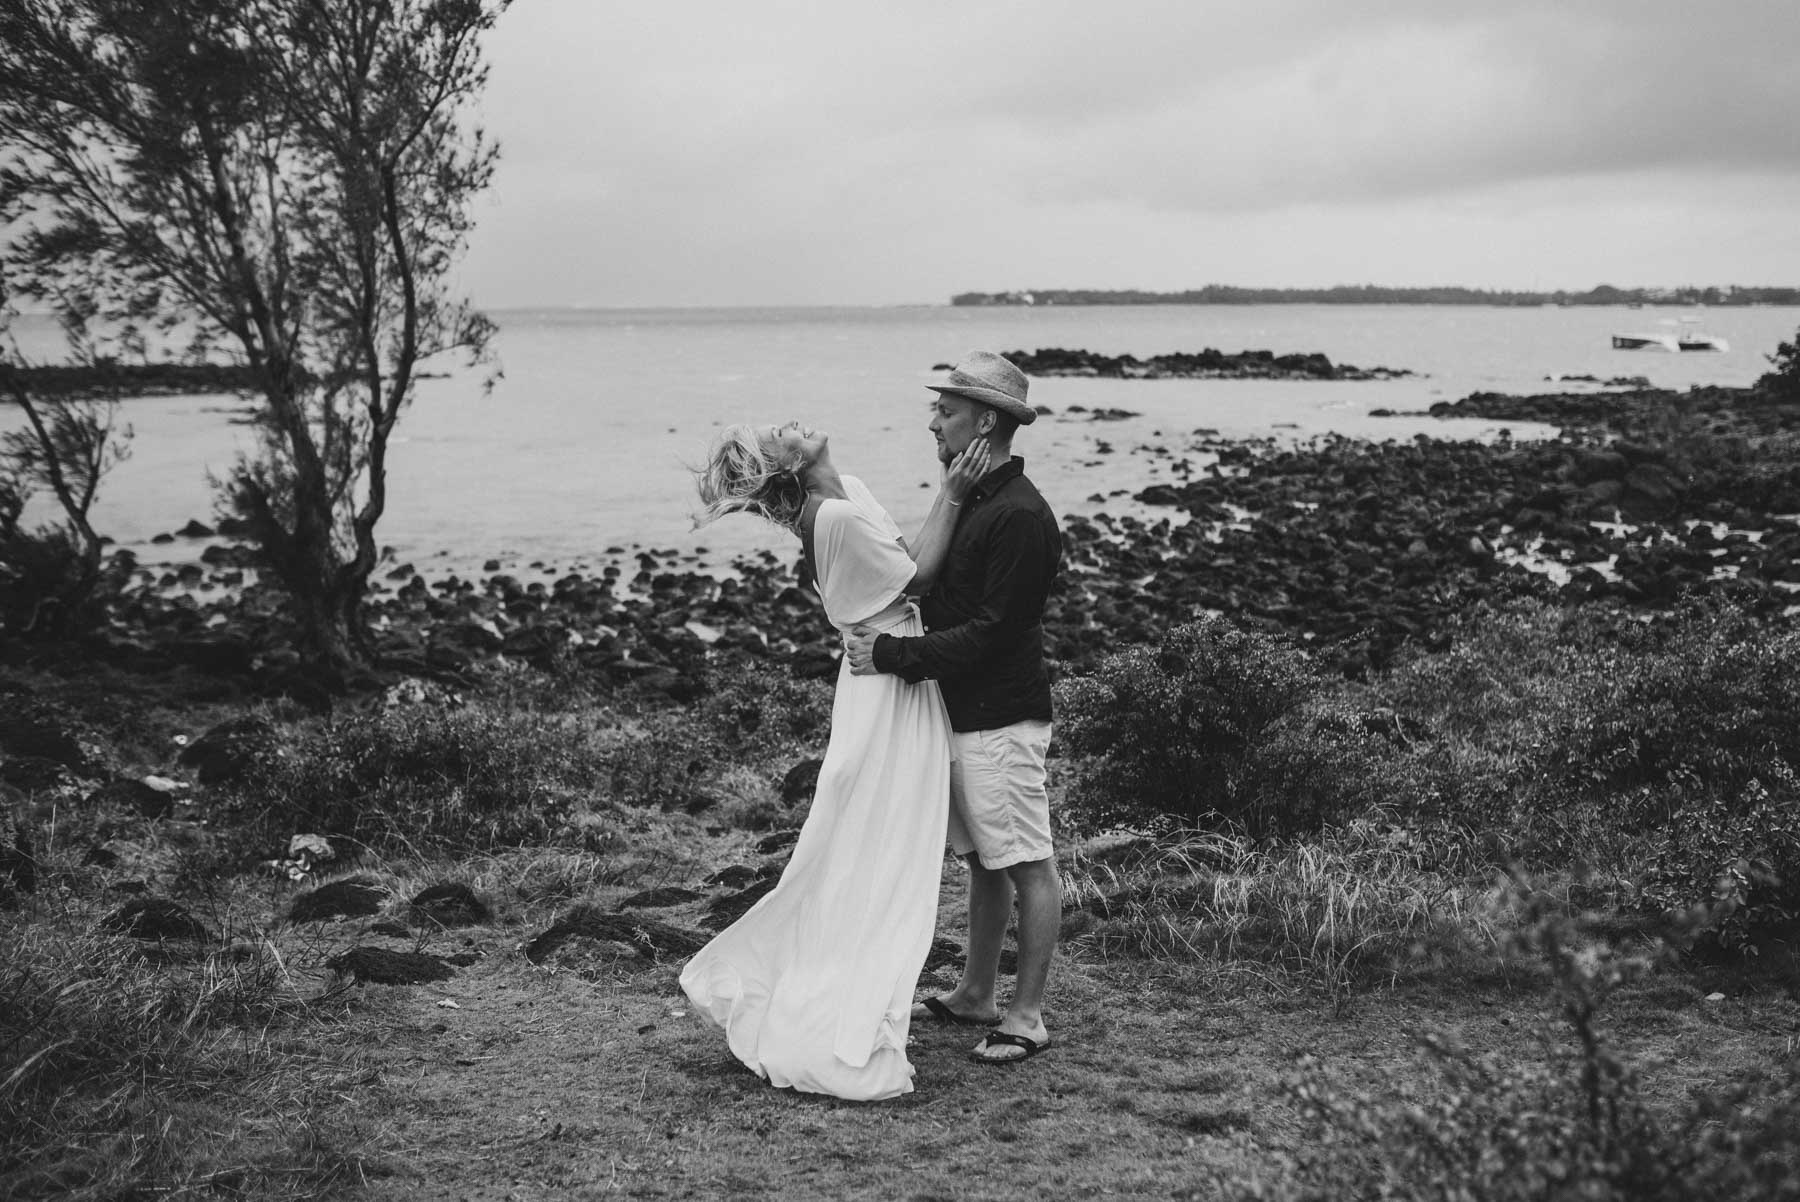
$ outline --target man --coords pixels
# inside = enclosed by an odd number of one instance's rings
[[[966,498],[938,583],[921,603],[927,634],[915,637],[878,636],[859,626],[845,642],[855,674],[892,673],[912,682],[937,679],[949,713],[957,762],[952,771],[950,843],[969,866],[969,941],[963,977],[953,992],[924,1002],[914,1016],[995,1028],[970,1053],[979,1063],[1008,1064],[1026,1060],[1051,1044],[1041,1013],[1045,986],[1060,926],[1061,896],[1050,831],[1044,764],[1051,733],[1051,691],[1043,650],[1041,615],[1063,552],[1057,519],[1010,450],[1014,433],[1038,416],[1026,402],[1028,380],[1016,366],[1000,355],[977,351],[956,365],[945,383],[928,386],[938,393],[930,423],[940,461],[947,465],[975,439],[987,439],[991,467]],[[1016,899],[1018,911],[1018,968],[1014,996],[1003,1014],[996,1008],[996,980],[1004,933]]]

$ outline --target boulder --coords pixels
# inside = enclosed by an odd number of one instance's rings
[[[619,909],[660,908],[678,905],[697,900],[704,895],[696,891],[675,886],[658,886],[631,894],[618,903]]]
[[[389,896],[389,891],[370,877],[351,877],[328,883],[295,898],[289,909],[288,919],[292,922],[317,922],[339,917],[367,916],[378,913]]]
[[[492,909],[466,883],[446,882],[429,886],[414,896],[410,903],[412,921],[417,925],[435,925],[443,927],[457,927],[483,924],[492,921]]]
[[[211,933],[184,907],[170,899],[154,897],[137,897],[102,919],[99,925],[102,930],[126,935],[141,940],[183,940],[210,941]]]
[[[79,739],[75,722],[54,707],[14,695],[0,696],[0,749],[16,757],[48,759],[78,772],[87,766],[87,756]]]
[[[0,762],[0,782],[15,788],[31,791],[53,788],[68,781],[70,777],[68,770],[62,763],[54,759],[38,756],[12,756]]]
[[[1620,510],[1627,518],[1635,520],[1664,517],[1672,513],[1683,490],[1683,484],[1679,477],[1665,465],[1651,462],[1641,462],[1632,467],[1623,478],[1623,492],[1620,499]]]
[[[812,800],[823,761],[815,756],[795,763],[785,774],[780,784],[779,793],[782,803],[789,806]]]
[[[454,971],[444,959],[424,953],[399,951],[371,946],[354,947],[327,961],[327,966],[341,976],[349,977],[361,983],[396,985],[423,983],[449,979]]]
[[[177,758],[180,764],[194,769],[200,783],[220,783],[243,779],[276,750],[276,731],[266,720],[251,715],[228,720],[210,729],[183,749]]]
[[[120,777],[104,784],[87,795],[84,803],[88,809],[115,808],[126,810],[148,819],[168,818],[174,811],[175,797],[172,791],[155,787],[140,779]]]
[[[707,941],[703,934],[637,915],[604,912],[590,906],[576,906],[526,945],[525,955],[532,963],[541,963],[565,943],[574,938],[598,940],[629,947],[638,957],[647,962],[683,958],[700,949]]]
[[[720,896],[707,904],[701,923],[712,930],[721,930],[735,921],[745,913],[762,897],[774,889],[779,880],[778,873],[757,880],[737,892]]]

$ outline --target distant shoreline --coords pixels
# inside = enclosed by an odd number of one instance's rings
[[[1250,305],[1275,304],[1410,305],[1472,305],[1496,307],[1593,306],[1735,307],[1800,305],[1800,287],[1703,287],[1619,289],[1606,284],[1584,291],[1501,291],[1450,286],[1413,288],[1364,285],[1298,289],[1211,285],[1198,289],[1173,292],[1130,290],[1049,289],[959,293],[951,297],[952,307],[1108,305]]]

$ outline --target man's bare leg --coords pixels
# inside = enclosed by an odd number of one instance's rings
[[[968,907],[969,913],[968,944],[961,982],[941,1000],[956,1014],[975,1019],[992,1017],[998,1013],[995,998],[999,961],[1014,900],[1014,887],[1008,870],[990,870],[982,867],[977,856],[972,853],[964,857],[969,870]]]
[[[1060,932],[1061,914],[1060,882],[1054,858],[1018,864],[1004,871],[1016,893],[1019,915],[1018,934],[1018,969],[1014,995],[997,1030],[1043,1044],[1050,1036],[1043,1022],[1042,1007],[1050,965]],[[1025,1050],[1002,1044],[983,1056],[995,1061],[1023,1058]]]

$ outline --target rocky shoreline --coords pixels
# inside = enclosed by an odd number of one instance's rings
[[[1476,603],[1528,596],[1563,604],[1600,604],[1653,612],[1693,596],[1727,596],[1761,614],[1781,615],[1800,599],[1800,463],[1758,450],[1759,441],[1800,432],[1800,411],[1745,389],[1508,397],[1485,393],[1431,407],[1433,415],[1554,423],[1566,432],[1554,441],[1476,443],[1420,436],[1405,442],[1326,437],[1301,445],[1223,442],[1204,430],[1173,454],[1177,483],[1151,485],[1134,499],[1170,510],[1168,519],[1065,514],[1067,573],[1044,618],[1049,651],[1062,672],[1081,672],[1103,654],[1209,610],[1304,639],[1325,664],[1353,676],[1381,667],[1408,641],[1440,647],[1455,619]],[[723,658],[769,659],[807,677],[835,674],[839,642],[788,559],[768,551],[734,560],[728,579],[691,567],[675,550],[614,551],[605,568],[522,581],[490,562],[483,577],[428,580],[408,564],[390,568],[375,584],[368,609],[384,674],[457,678],[494,657],[580,674],[602,685],[690,701],[704,691],[707,665]],[[216,678],[220,688],[329,707],[333,689],[285,646],[280,595],[256,582],[254,549],[215,534],[197,562],[157,573],[139,570],[108,631],[87,640],[81,652],[126,669],[155,673],[181,664]],[[14,644],[12,658],[49,654]]]
[[[1029,376],[1053,376],[1131,379],[1302,379],[1350,381],[1386,380],[1414,376],[1410,370],[1381,367],[1366,368],[1334,363],[1321,352],[1277,354],[1267,350],[1245,350],[1232,355],[1210,347],[1197,352],[1178,352],[1141,359],[1131,355],[1108,356],[1085,350],[1054,347],[1032,351],[1014,350],[1003,354]]]
[[[154,396],[228,394],[251,391],[257,386],[253,370],[243,365],[159,363],[126,364],[102,360],[98,363],[41,365],[5,368],[19,385],[34,395],[67,399],[129,399]]]

